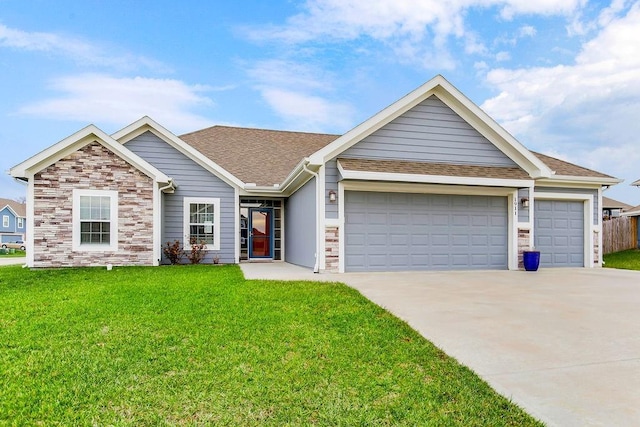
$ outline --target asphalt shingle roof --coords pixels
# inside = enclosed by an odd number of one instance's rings
[[[269,186],[282,183],[300,161],[337,139],[340,135],[284,131],[223,126],[215,126],[182,135],[181,139],[220,166],[246,183],[254,183],[261,186]],[[517,167],[511,168],[401,161],[360,160],[356,162],[352,159],[341,159],[343,166],[355,170],[374,170],[402,173],[421,173],[433,175],[504,178],[511,179],[527,179],[526,172]],[[531,152],[558,175],[579,177],[612,178],[608,175],[539,153]]]
[[[505,179],[529,179],[528,174],[522,169],[518,167],[491,167],[472,165],[464,165],[408,161],[356,159],[338,158],[339,162],[345,170],[408,174],[448,176],[475,177]]]
[[[537,157],[558,175],[572,176],[577,177],[587,177],[610,178],[614,178],[614,177],[571,163],[546,155],[531,151]]]
[[[223,126],[214,126],[206,129],[179,136],[181,139],[244,182],[269,186],[282,183],[300,161],[337,139],[339,135],[281,131]]]

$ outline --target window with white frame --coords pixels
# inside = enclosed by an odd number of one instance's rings
[[[192,242],[204,242],[207,250],[220,250],[220,198],[215,198],[184,197],[184,246],[187,247]]]
[[[24,218],[20,217],[18,217],[17,220],[17,227],[21,229],[24,228]]]
[[[73,241],[72,250],[77,251],[117,251],[118,195],[117,191],[103,190],[73,190]]]
[[[3,220],[2,224],[4,228],[10,227],[9,226],[9,216],[7,215],[3,215]]]

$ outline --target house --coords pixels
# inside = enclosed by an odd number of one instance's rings
[[[607,197],[603,196],[602,201],[602,211],[603,219],[607,220],[611,218],[618,217],[623,213],[633,208],[633,206]]]
[[[24,240],[26,231],[26,205],[13,200],[0,198],[0,218],[2,221],[0,224],[0,243],[15,242],[15,241]]]
[[[237,263],[246,260],[282,260],[318,271],[370,271],[486,269],[519,269],[522,251],[534,246],[542,252],[542,267],[601,266],[602,188],[621,182],[613,177],[528,150],[440,75],[436,77],[342,135],[332,135],[217,126],[178,136],[146,116],[110,136],[92,124],[9,170],[11,175],[28,182],[27,223],[27,264],[32,267],[112,265],[157,265],[163,263],[162,244],[177,239],[186,244],[193,238],[206,241],[207,263],[216,255],[222,263]]]

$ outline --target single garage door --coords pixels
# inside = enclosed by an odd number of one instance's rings
[[[507,197],[364,192],[345,191],[345,271],[453,270],[466,269],[506,269],[508,245]]]
[[[578,201],[540,200],[536,199],[534,213],[534,247],[541,252],[540,265],[543,267],[584,267],[584,202]]]

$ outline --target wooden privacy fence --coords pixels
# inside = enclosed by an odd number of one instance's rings
[[[618,217],[603,221],[602,231],[603,249],[603,254],[606,254],[634,248],[637,246],[638,218],[636,217]]]

